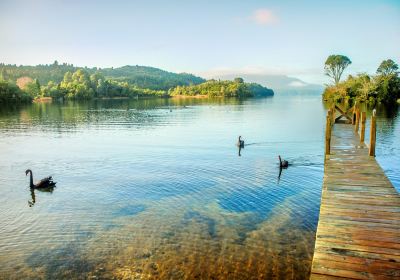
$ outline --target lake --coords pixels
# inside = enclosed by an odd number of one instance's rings
[[[307,279],[310,271],[318,217],[323,174],[325,117],[326,109],[319,93],[287,93],[277,91],[274,97],[258,99],[188,99],[110,100],[40,104],[0,109],[0,278],[11,279],[32,278],[37,279],[106,278],[129,279]],[[400,120],[398,107],[388,110],[378,106],[377,137],[377,159],[396,188],[400,190]],[[32,169],[35,181],[51,174],[58,185],[52,192],[30,191],[29,180],[24,174],[27,168]],[[278,155],[289,161],[291,165],[280,173]],[[239,151],[235,144],[240,134],[245,141],[245,147]]]

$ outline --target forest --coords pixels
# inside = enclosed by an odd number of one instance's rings
[[[82,99],[128,97],[165,97],[176,95],[206,95],[212,97],[216,96],[231,97],[262,96],[273,95],[273,91],[254,83],[244,83],[243,79],[238,78],[233,81],[209,81],[191,74],[183,73],[178,74],[151,67],[141,66],[126,66],[118,68],[79,68],[67,63],[59,64],[56,60],[52,65],[22,66],[0,64],[0,102],[30,102],[35,99],[41,98],[62,99]]]
[[[273,90],[267,88],[255,83],[245,83],[242,78],[235,78],[234,81],[224,81],[210,80],[206,82],[196,85],[182,86],[178,86],[169,92],[171,96],[177,96],[181,95],[186,96],[191,96],[204,95],[212,97],[259,97],[270,96],[274,95]]]
[[[397,63],[390,59],[382,61],[378,67],[375,75],[370,75],[366,73],[359,73],[355,75],[348,75],[347,79],[340,81],[341,76],[346,67],[351,64],[351,60],[345,56],[341,55],[330,55],[325,63],[325,73],[334,80],[334,84],[327,86],[323,94],[324,99],[329,101],[354,103],[355,101],[368,103],[371,104],[380,103],[387,104],[400,103],[400,81]]]

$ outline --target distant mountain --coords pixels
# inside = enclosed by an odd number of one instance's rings
[[[298,90],[312,90],[314,91],[323,90],[323,86],[321,85],[307,83],[297,78],[291,77],[284,75],[278,75],[256,74],[243,74],[239,73],[237,74],[227,74],[219,76],[213,78],[228,79],[232,79],[236,77],[241,77],[248,82],[254,82],[273,89],[274,90],[291,90],[289,89]]]
[[[199,84],[205,82],[205,79],[186,73],[179,73],[179,74],[166,71],[156,68],[145,66],[125,66],[118,68],[105,68],[98,71],[107,78],[111,78],[116,80],[125,81],[131,84],[133,84],[141,88],[147,88],[157,90],[167,90],[175,87],[179,85],[181,86],[186,85],[194,85]]]
[[[21,66],[0,64],[0,74],[2,79],[15,81],[21,77],[28,77],[39,80],[40,84],[44,85],[51,81],[58,83],[62,81],[66,72],[74,72],[81,68],[91,74],[98,72],[102,74],[107,78],[120,81],[127,82],[140,88],[145,88],[155,90],[167,90],[174,87],[179,86],[198,84],[205,82],[205,79],[186,73],[176,73],[170,72],[156,68],[144,66],[125,66],[117,68],[103,68],[103,69],[95,67],[91,68],[85,67],[77,67],[71,64],[59,64],[56,62],[50,65],[25,66]]]

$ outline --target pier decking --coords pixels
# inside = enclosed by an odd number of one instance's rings
[[[352,124],[337,124],[333,125],[330,143],[330,154],[326,155],[322,195],[320,213],[310,279],[400,279],[400,195],[394,188],[373,156],[369,156],[368,148],[360,139]]]

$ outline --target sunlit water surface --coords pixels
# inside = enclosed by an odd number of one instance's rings
[[[319,94],[286,94],[278,92],[273,98],[247,100],[223,99],[195,99],[119,100],[82,103],[40,104],[0,111],[0,278],[13,279],[29,278],[66,279],[76,278],[157,279],[306,279],[309,274],[318,217],[323,169],[325,109]],[[377,158],[395,185],[400,188],[399,116],[397,108],[389,112],[381,111],[378,122]],[[58,184],[52,192],[31,192],[24,171],[32,168],[35,180],[51,175]],[[291,166],[279,175],[278,154],[290,162]],[[239,134],[246,140],[246,147],[239,152],[235,145]]]

